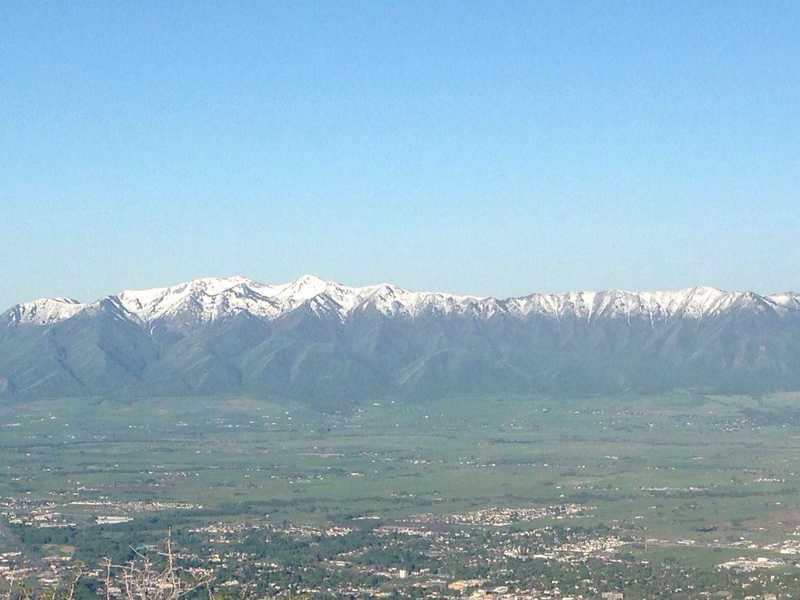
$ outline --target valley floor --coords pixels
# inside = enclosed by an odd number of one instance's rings
[[[476,596],[586,599],[621,591],[629,598],[763,597],[797,597],[800,582],[800,396],[712,397],[687,393],[660,397],[588,398],[453,398],[422,405],[379,400],[343,414],[320,414],[303,407],[242,398],[145,399],[135,402],[43,401],[0,408],[0,580],[23,575],[47,585],[66,578],[78,562],[86,566],[80,593],[104,593],[99,565],[103,556],[122,561],[154,549],[170,530],[184,562],[213,576],[216,588],[235,596],[247,589],[257,597],[293,593],[324,597],[409,597]]]

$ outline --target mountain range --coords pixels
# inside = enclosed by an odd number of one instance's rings
[[[0,315],[0,397],[15,398],[235,394],[297,400],[328,410],[367,400],[390,397],[424,400],[463,394],[564,394],[654,393],[689,388],[710,393],[759,393],[800,388],[800,294],[788,292],[770,295],[702,287],[656,292],[605,291],[530,295],[505,299],[410,291],[388,284],[354,288],[308,275],[286,284],[263,284],[243,277],[205,278],[165,288],[125,291],[88,304],[59,296],[19,304]]]

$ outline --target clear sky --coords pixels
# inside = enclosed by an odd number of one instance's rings
[[[252,2],[11,2],[0,13],[0,305],[54,294],[88,300],[129,287],[152,287],[200,276],[242,274],[264,281],[284,281],[308,272],[354,285],[390,281],[406,287],[499,295],[597,288],[657,289],[703,284],[767,292],[800,288],[800,13],[797,2]]]

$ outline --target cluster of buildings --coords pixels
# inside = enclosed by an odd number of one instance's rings
[[[408,520],[411,523],[425,523],[440,522],[451,525],[466,525],[500,527],[506,527],[515,523],[534,521],[547,518],[556,518],[575,517],[591,510],[593,508],[577,504],[557,504],[559,505],[519,507],[492,507],[480,510],[441,516],[430,514],[417,515]]]
[[[160,501],[126,501],[105,499],[91,500],[38,500],[21,496],[0,499],[0,518],[10,525],[18,525],[37,528],[73,528],[81,524],[98,524],[111,525],[129,522],[137,515],[148,513],[168,511],[191,511],[203,509],[201,504]]]
[[[189,528],[178,556],[199,573],[213,579],[215,588],[235,595],[250,594],[254,597],[278,597],[290,594],[331,597],[470,598],[474,600],[624,600],[624,581],[636,582],[647,570],[636,571],[648,562],[622,558],[633,542],[615,526],[602,528],[580,527],[580,520],[595,509],[590,506],[570,503],[544,506],[496,507],[447,515],[419,514],[392,521],[368,514],[339,524],[313,525],[273,521],[268,518],[216,522]],[[72,522],[61,511],[78,511],[89,522],[111,527],[129,521],[132,515],[164,510],[190,511],[202,508],[199,504],[140,501],[114,501],[103,498],[95,500],[36,501],[5,499],[0,504],[3,520],[9,524],[33,527],[63,527]],[[751,589],[750,600],[784,600],[784,595],[769,597],[761,591],[775,578],[767,574],[793,565],[779,556],[800,553],[800,534],[769,547],[768,556],[741,557],[718,564],[721,581],[737,581],[738,599],[742,590]],[[34,580],[43,587],[52,587],[68,579],[74,567],[71,550],[54,546],[34,562],[21,551],[0,552],[0,580]],[[665,590],[711,600],[727,600],[722,596],[693,590],[691,569],[664,567],[659,575],[670,581]],[[86,565],[83,577],[103,582],[102,565]],[[620,579],[585,573],[589,568],[627,573]],[[110,598],[121,596],[120,589],[109,589]],[[674,541],[672,545],[679,553],[682,546]]]

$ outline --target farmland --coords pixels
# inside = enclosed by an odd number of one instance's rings
[[[397,592],[423,580],[439,581],[446,596],[453,581],[490,579],[498,569],[537,577],[544,565],[560,569],[558,577],[575,578],[587,559],[600,560],[604,568],[632,572],[676,564],[666,581],[677,589],[682,568],[713,577],[723,590],[738,573],[769,573],[772,586],[793,585],[800,546],[800,412],[793,394],[762,397],[705,396],[686,393],[655,397],[573,398],[462,397],[421,404],[384,400],[366,403],[346,413],[324,414],[293,404],[234,397],[108,401],[46,400],[4,407],[0,413],[0,553],[22,552],[32,573],[41,560],[58,555],[63,566],[78,560],[91,565],[105,555],[124,558],[131,546],[154,544],[169,530],[201,560],[223,538],[225,548],[245,544],[243,564],[269,563],[344,573],[310,589],[315,592],[334,581],[361,581],[365,589]],[[292,558],[302,540],[315,546],[318,560]],[[469,568],[469,561],[452,561],[458,550],[485,558]],[[281,571],[278,588],[301,585]],[[501,556],[504,567],[486,570]],[[534,589],[520,579],[515,589]],[[395,548],[397,535],[408,539]],[[740,582],[730,591],[743,594]]]

